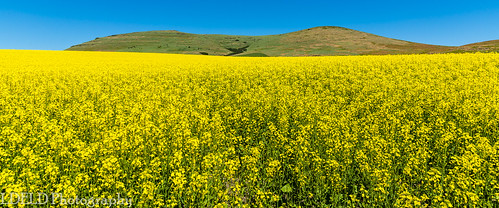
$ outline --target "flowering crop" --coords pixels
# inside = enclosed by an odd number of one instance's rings
[[[108,198],[120,194],[131,198],[135,207],[340,207],[443,207],[456,206],[497,207],[499,198],[499,103],[499,54],[471,54],[274,58],[219,57],[184,55],[89,52],[61,52],[0,50],[0,189],[2,193],[19,192],[63,192],[65,196]]]

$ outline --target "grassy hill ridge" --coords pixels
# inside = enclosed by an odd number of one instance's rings
[[[251,36],[184,33],[174,30],[138,32],[108,36],[73,46],[67,49],[77,51],[110,51],[167,53],[236,56],[313,56],[336,55],[396,54],[439,53],[456,51],[481,50],[481,45],[476,46],[472,45],[468,46],[456,47],[423,44],[388,38],[372,34],[341,27],[331,26],[323,26],[277,35]]]

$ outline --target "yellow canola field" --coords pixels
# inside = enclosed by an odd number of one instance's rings
[[[249,58],[133,53],[31,51],[0,50],[0,189],[6,203],[11,192],[64,193],[64,197],[96,198],[129,197],[134,207],[373,207],[441,207],[458,206],[499,207],[499,116],[499,54],[467,54],[277,58]],[[52,206],[69,206],[58,199]]]

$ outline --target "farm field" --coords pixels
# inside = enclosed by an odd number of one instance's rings
[[[0,50],[0,188],[2,193],[19,192],[63,192],[66,197],[108,198],[120,196],[131,198],[133,207],[453,207],[499,207],[499,53],[322,57],[223,57],[192,55],[105,52]]]

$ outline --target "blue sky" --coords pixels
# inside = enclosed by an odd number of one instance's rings
[[[297,1],[293,0],[215,1],[199,1],[195,0],[173,1],[146,0],[134,1],[56,0],[35,1],[23,0],[1,1],[0,6],[0,49],[25,49],[62,50],[76,44],[91,40],[98,37],[130,32],[154,30],[176,30],[193,33],[214,34],[264,35],[284,33],[317,26],[340,26],[393,38],[423,43],[443,45],[459,45],[488,40],[499,39],[499,1],[495,0],[467,1],[429,0],[411,1],[333,1],[319,0]]]

